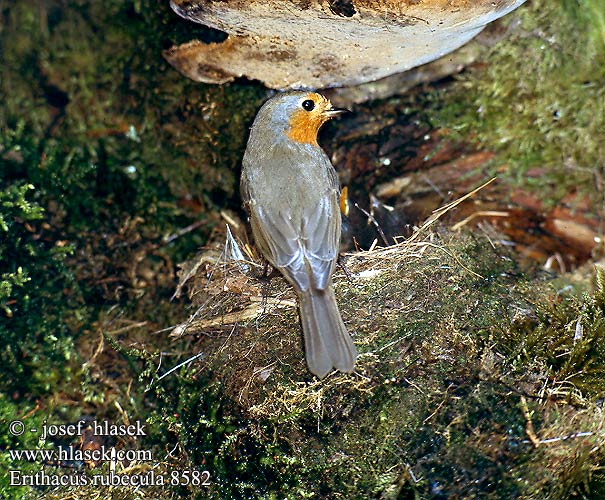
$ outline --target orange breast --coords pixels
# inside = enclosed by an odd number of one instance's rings
[[[321,114],[317,113],[311,113],[301,109],[295,111],[290,118],[289,122],[290,128],[286,135],[296,142],[317,145],[317,132],[326,119]]]

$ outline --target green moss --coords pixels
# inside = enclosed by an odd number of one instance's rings
[[[604,346],[605,330],[605,271],[601,268],[597,268],[596,281],[596,290],[594,295],[585,294],[581,299],[573,298],[560,304],[550,304],[538,310],[540,324],[517,349],[519,368],[527,363],[527,357],[530,352],[533,359],[541,357],[548,368],[553,381],[562,384],[570,384],[582,392],[584,396],[591,399],[602,398],[605,394],[605,350]]]
[[[31,201],[32,185],[13,183],[0,192],[0,231],[2,235],[0,246],[0,305],[2,317],[0,324],[0,335],[4,341],[0,352],[1,387],[3,391],[14,392],[21,397],[26,394],[30,397],[49,390],[59,377],[70,379],[69,359],[74,353],[67,323],[68,313],[65,309],[66,303],[73,307],[70,320],[76,321],[80,310],[78,290],[71,274],[64,264],[65,259],[74,249],[70,246],[48,241],[43,228],[44,212],[36,203]]]
[[[24,311],[11,306],[17,288],[34,301],[46,297],[59,303],[63,289],[74,297],[81,288],[89,313],[79,304],[70,303],[73,326],[80,329],[94,322],[98,306],[107,302],[109,293],[98,283],[117,274],[132,287],[134,270],[128,268],[136,252],[155,253],[149,260],[178,258],[203,243],[216,220],[211,209],[225,206],[236,191],[236,175],[245,139],[245,125],[250,121],[264,91],[255,86],[208,87],[188,81],[169,68],[160,56],[162,48],[196,35],[209,40],[217,36],[212,30],[185,24],[171,11],[168,3],[116,1],[99,4],[79,0],[66,9],[61,2],[22,2],[3,12],[2,43],[5,70],[0,85],[0,157],[0,191],[8,200],[19,186],[35,185],[29,195],[32,205],[45,210],[44,234],[29,231],[26,224],[9,235],[13,241],[3,249],[2,309],[14,308],[10,328],[32,336],[37,324]],[[43,322],[61,338],[67,330],[61,319],[49,313]],[[163,238],[193,223],[203,223],[200,229],[165,243]],[[23,261],[34,254],[27,249],[38,248],[35,265],[39,272],[35,277]],[[23,215],[3,212],[2,230],[15,218],[17,226]],[[39,279],[45,270],[58,279]],[[136,295],[140,291],[128,289],[127,294]]]
[[[601,382],[580,377],[587,368],[601,370],[605,357],[599,345],[605,292],[603,275],[598,273],[594,295],[563,296],[547,278],[522,274],[508,254],[477,238],[444,235],[428,244],[350,257],[347,264],[353,274],[369,269],[382,270],[375,278],[349,281],[339,274],[335,285],[345,320],[353,333],[360,352],[357,375],[335,374],[320,382],[309,377],[304,366],[298,319],[294,311],[266,313],[234,330],[229,325],[197,340],[193,338],[171,346],[186,358],[199,351],[205,355],[159,381],[159,354],[138,346],[132,348],[106,336],[135,365],[141,384],[147,386],[155,402],[140,416],[148,421],[149,440],[159,457],[167,442],[177,447],[170,462],[161,462],[158,471],[189,469],[209,470],[212,484],[201,492],[187,487],[162,488],[161,497],[240,498],[413,498],[464,497],[562,499],[597,490],[604,480],[597,467],[605,455],[602,445],[603,421],[599,404]],[[238,308],[223,287],[225,277],[215,269],[214,277],[223,292],[214,298],[232,310]],[[190,293],[216,315],[221,313],[195,287]],[[286,284],[274,279],[270,296],[285,296]],[[583,339],[574,341],[575,323],[581,315],[584,324]],[[272,366],[266,381],[258,378],[258,368]],[[92,498],[110,498],[110,490],[96,489]],[[132,490],[122,490],[123,499],[137,498]],[[596,347],[588,350],[577,346],[584,342]],[[201,287],[209,284],[205,274],[199,280]]]
[[[454,85],[445,88],[434,95],[432,120],[435,125],[449,128],[457,138],[477,140],[482,147],[494,150],[499,154],[494,161],[494,172],[500,172],[505,164],[505,177],[515,184],[533,188],[545,202],[554,203],[567,194],[578,189],[595,203],[595,212],[601,206],[603,186],[595,190],[594,179],[603,176],[605,150],[601,138],[605,129],[605,36],[603,6],[601,0],[532,0],[510,16],[507,36],[487,52],[484,64],[463,74]]]
[[[128,394],[126,378],[136,375],[146,363],[127,351],[111,360],[109,367],[122,371],[108,374],[95,365],[80,365],[94,353],[107,310],[118,304],[119,314],[143,317],[162,329],[179,311],[169,301],[174,285],[174,263],[205,242],[219,216],[217,207],[227,207],[237,195],[237,174],[246,136],[243,132],[266,93],[259,85],[206,86],[189,81],[170,68],[160,56],[164,48],[196,37],[210,41],[221,38],[216,32],[182,20],[170,10],[169,2],[116,0],[101,3],[79,0],[70,3],[25,1],[2,9],[1,44],[4,69],[0,83],[0,268],[0,387],[17,403],[39,397],[52,408],[63,405],[45,400],[58,393],[85,400],[89,412],[116,419],[114,402],[142,410],[155,401],[150,393],[134,399]],[[167,238],[194,223],[198,225],[184,237]],[[79,417],[61,407],[58,420]],[[160,350],[165,340],[154,347]]]
[[[162,234],[193,215],[177,206],[176,198],[197,192],[197,202],[205,208],[233,195],[236,180],[233,171],[237,169],[244,139],[241,131],[254,112],[260,95],[257,87],[235,89],[201,86],[185,79],[169,68],[161,58],[161,49],[176,39],[178,21],[165,2],[160,9],[156,3],[116,1],[99,5],[80,2],[68,10],[52,3],[42,6],[23,2],[10,11],[3,35],[8,70],[0,88],[5,106],[2,118],[10,129],[15,127],[19,116],[28,121],[21,125],[36,140],[31,145],[33,150],[24,161],[9,163],[6,175],[26,178],[42,191],[41,195],[57,202],[67,225],[79,230],[87,229],[90,219],[109,224],[124,213],[140,215],[153,232]]]
[[[38,465],[22,460],[13,459],[10,455],[10,450],[46,448],[45,444],[39,441],[36,433],[26,432],[19,436],[14,436],[9,433],[0,433],[0,489],[0,497],[5,498],[25,498],[30,491],[28,487],[10,486],[9,470],[19,470],[26,474],[32,474],[39,470]],[[17,404],[11,401],[7,395],[0,393],[0,424],[5,430],[11,422],[18,421],[23,422],[24,429],[41,428],[43,417],[39,415],[34,415],[33,404]]]

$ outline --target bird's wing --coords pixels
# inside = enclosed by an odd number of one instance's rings
[[[341,224],[338,200],[338,189],[328,190],[318,203],[303,209],[302,220],[292,220],[288,212],[270,213],[257,204],[249,204],[252,228],[257,243],[272,265],[280,269],[300,290],[305,291],[311,288],[324,289],[327,285],[338,254],[340,229]]]
[[[339,204],[339,194],[337,184],[335,189],[330,189],[317,205],[308,209],[304,214],[302,226],[303,244],[305,255],[313,280],[314,288],[325,289],[327,285],[337,258],[340,243],[341,219]]]

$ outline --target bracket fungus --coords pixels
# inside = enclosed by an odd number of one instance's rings
[[[260,81],[273,89],[341,87],[360,84],[405,71],[441,57],[463,45],[475,36],[488,24],[520,6],[525,0],[171,0],[171,6],[180,16],[228,33],[227,39],[220,43],[205,43],[196,40],[165,50],[164,57],[180,72],[196,81],[221,84],[242,76]]]

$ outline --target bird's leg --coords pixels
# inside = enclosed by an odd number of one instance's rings
[[[269,265],[268,261],[265,260],[262,273],[261,274],[260,279],[267,279],[268,277],[268,271]]]
[[[345,257],[341,254],[339,254],[337,258],[337,262],[345,274],[347,278],[350,282],[353,282],[352,276],[345,263]]]
[[[269,269],[270,265],[266,259],[264,262],[262,273],[256,278],[262,283],[261,292],[262,301],[263,309],[267,303],[267,299],[269,295],[270,282],[272,278],[278,275],[279,273],[275,268],[271,267],[271,271],[269,273]]]
[[[262,283],[262,293],[261,291],[263,311],[267,305],[267,301],[269,294],[271,277],[268,273],[269,264],[266,260],[263,269],[263,273],[260,279]]]

